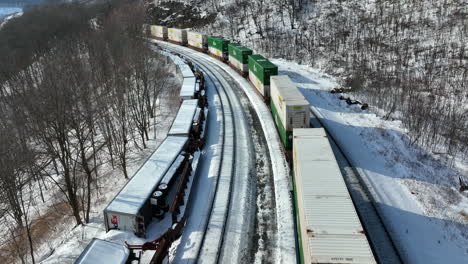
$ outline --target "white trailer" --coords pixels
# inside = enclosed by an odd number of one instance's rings
[[[150,26],[151,36],[159,39],[166,40],[168,37],[168,28],[164,26],[154,25],[152,25]]]
[[[195,100],[184,100],[180,107],[176,117],[173,122],[171,127],[168,133],[168,136],[182,136],[189,137],[190,133],[194,119],[198,106],[198,100],[194,99]]]
[[[362,226],[354,206],[324,129],[320,128],[315,129],[293,129],[294,194],[297,211],[298,231],[301,259],[301,263],[356,263],[375,264],[376,262]]]
[[[191,69],[186,63],[182,63],[184,64],[178,64],[177,66],[179,71],[183,78],[186,78],[195,77],[192,70]]]
[[[185,29],[169,28],[168,31],[168,39],[172,42],[174,42],[182,45],[186,45],[187,43],[187,32]]]
[[[188,45],[195,48],[203,50],[207,50],[208,46],[208,38],[206,34],[203,34],[198,32],[188,31],[187,33]]]
[[[87,246],[80,256],[75,260],[74,264],[97,264],[95,263],[104,264],[126,264],[130,254],[129,249],[125,246],[112,242],[95,238],[93,239]]]
[[[128,182],[104,210],[104,222],[107,231],[115,229],[132,232],[140,236],[146,235],[146,226],[151,222],[153,214],[149,199],[173,163],[185,147],[188,141],[188,137],[174,136],[168,136],[146,162]]]

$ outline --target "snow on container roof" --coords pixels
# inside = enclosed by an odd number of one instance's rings
[[[131,215],[137,215],[139,211],[163,177],[185,145],[188,139],[187,137],[180,137],[168,136],[153,154],[130,180],[108,206],[105,211]]]
[[[129,256],[129,250],[125,246],[121,245],[111,242],[99,239],[94,238],[88,245],[75,262],[75,264],[97,264],[95,263],[104,264],[125,264]]]
[[[177,136],[188,136],[191,128],[193,119],[197,109],[198,102],[197,98],[193,100],[184,100],[182,104],[179,109],[178,113],[172,124],[170,131],[169,130],[168,135]]]
[[[309,105],[308,101],[304,97],[293,82],[290,80],[289,76],[285,75],[278,75],[274,76],[271,76],[270,79],[271,86],[276,87],[278,91],[281,96],[281,100],[287,105]]]
[[[299,209],[301,238],[303,245],[304,259],[311,259],[313,263],[333,263],[340,259],[349,260],[349,263],[376,263],[345,183],[324,129],[293,129],[294,175],[297,201]]]
[[[183,77],[184,78],[195,77],[192,70],[191,69],[188,65],[184,63],[185,64],[180,64],[178,65]]]
[[[190,77],[188,78],[184,78],[180,93],[180,97],[183,99],[192,99],[193,95],[194,97],[196,83],[196,79],[194,77]]]

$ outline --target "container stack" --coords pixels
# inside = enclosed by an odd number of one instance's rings
[[[375,259],[356,211],[326,134],[324,128],[310,128],[308,129],[294,129],[293,135],[294,177],[294,193],[297,212],[300,263],[351,263],[376,264]]]
[[[229,62],[231,65],[243,74],[248,74],[248,56],[253,54],[252,50],[241,45],[234,43],[230,43],[228,46]]]
[[[185,29],[169,28],[168,31],[168,37],[169,41],[178,44],[183,45],[187,45],[187,32]]]
[[[256,54],[256,55],[248,55],[249,77],[250,81],[253,83],[258,92],[266,98],[270,98],[270,76],[277,75],[278,73],[278,67],[260,55]]]
[[[168,36],[168,28],[164,26],[155,25],[151,25],[150,28],[151,37],[162,40],[167,40]]]
[[[228,54],[228,47],[229,41],[224,39],[220,37],[208,37],[208,47],[209,53],[222,60],[227,60]]]
[[[273,117],[275,121],[282,142],[286,149],[291,149],[292,145],[292,133],[294,128],[306,128],[310,127],[310,115],[309,104],[308,102],[287,75],[280,75],[276,76],[271,76],[270,80],[271,86],[271,97],[270,105]]]
[[[189,46],[198,50],[203,51],[206,49],[207,49],[208,44],[208,40],[207,35],[196,32],[190,31],[188,33],[187,31],[188,46]]]

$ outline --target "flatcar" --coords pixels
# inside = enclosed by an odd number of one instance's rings
[[[307,129],[293,129],[293,169],[294,173],[293,182],[299,245],[300,263],[351,263],[372,264],[376,263],[374,256],[354,206],[324,129],[320,128],[311,128]]]

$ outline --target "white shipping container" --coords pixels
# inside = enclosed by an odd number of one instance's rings
[[[374,257],[355,209],[324,129],[293,129],[293,138],[294,178],[296,200],[300,224],[300,235],[302,242],[302,250],[305,263],[376,263]]]
[[[182,44],[187,44],[187,32],[185,29],[169,28],[168,31],[168,39]]]
[[[180,98],[184,100],[191,99],[193,99],[194,93],[195,95],[196,83],[196,79],[193,77],[189,78],[184,78],[181,89],[180,94]]]
[[[196,48],[205,49],[207,46],[207,35],[196,32],[190,31],[187,32],[188,45]]]
[[[151,35],[155,37],[163,39],[167,39],[168,35],[168,28],[164,26],[152,25],[150,27],[151,31]]]
[[[281,121],[286,131],[290,131],[294,128],[306,128],[310,127],[310,111],[308,102],[287,75],[270,76],[270,87],[271,99],[277,111]]]

